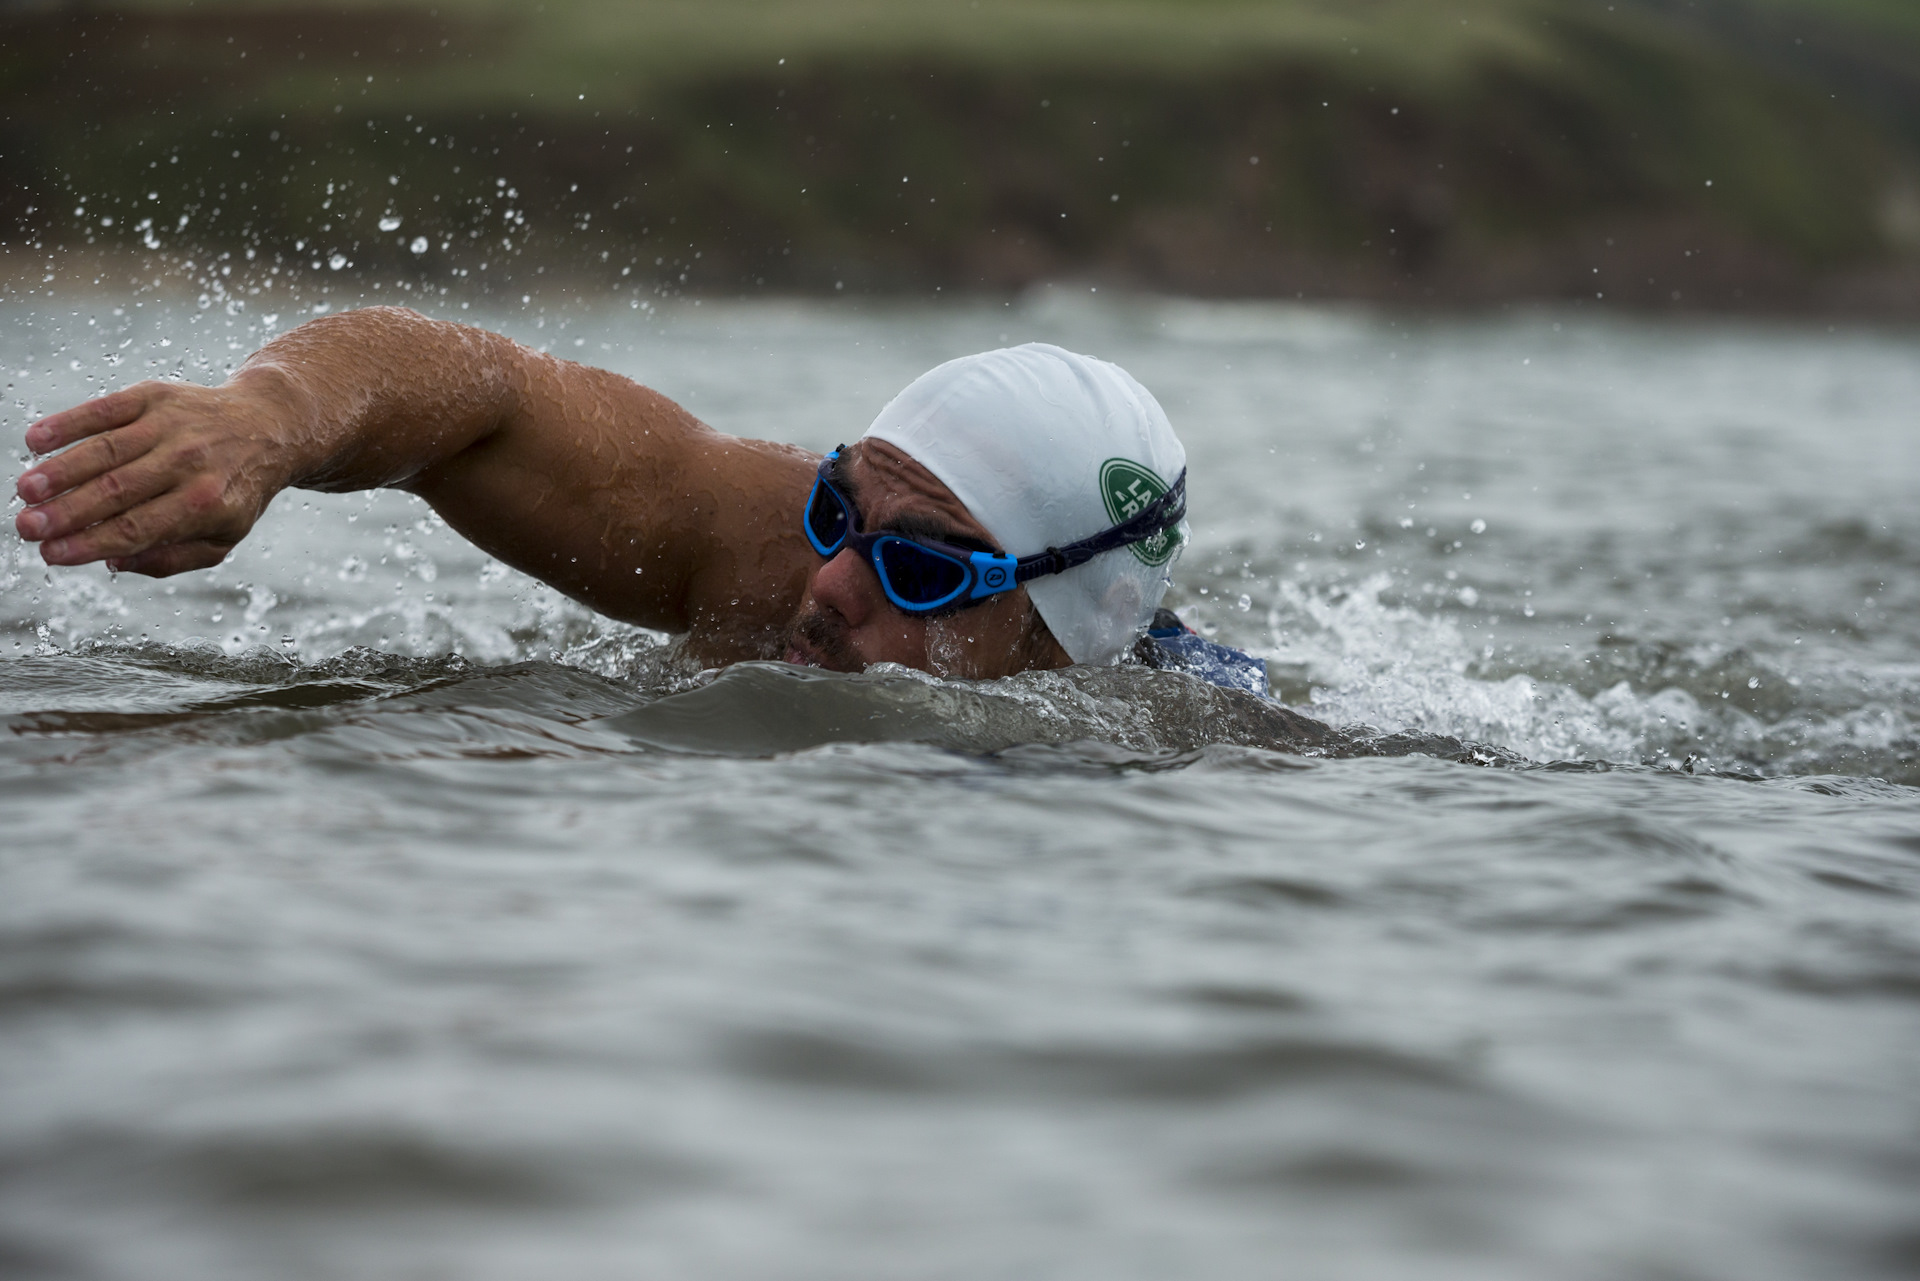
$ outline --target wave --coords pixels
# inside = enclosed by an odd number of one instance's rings
[[[1809,663],[1713,641],[1605,637],[1584,649],[1496,648],[1469,634],[1470,619],[1396,597],[1391,574],[1311,586],[1281,580],[1263,611],[1245,601],[1216,622],[1203,602],[1193,621],[1266,660],[1281,705],[1138,669],[1072,669],[980,684],[944,681],[893,667],[846,679],[761,663],[705,674],[684,668],[665,636],[608,622],[538,585],[495,580],[482,568],[469,586],[497,597],[427,600],[404,593],[350,612],[244,585],[232,608],[238,628],[219,640],[120,640],[135,624],[157,632],[150,606],[135,620],[114,585],[69,574],[42,588],[39,623],[32,670],[9,663],[0,708],[35,714],[38,726],[71,716],[186,714],[269,687],[268,700],[381,699],[523,663],[552,663],[619,683],[633,719],[632,741],[683,750],[755,755],[835,741],[923,741],[978,752],[1024,743],[1096,742],[1147,753],[1228,744],[1315,755],[1419,752],[1482,763],[1569,762],[1781,775],[1846,774],[1920,783],[1920,664],[1884,662],[1870,669],[1830,654]]]
[[[1766,774],[1865,774],[1905,783],[1920,782],[1920,664],[1884,663],[1870,669],[1792,664],[1730,644],[1605,638],[1588,653],[1499,652],[1473,642],[1454,619],[1383,599],[1395,588],[1391,576],[1379,573],[1355,583],[1310,589],[1283,582],[1268,613],[1265,642],[1239,640],[1267,661],[1277,689],[1314,716],[1356,732],[1441,734],[1485,744],[1538,761],[1601,761],[1669,767],[1716,768]]]
[[[1141,668],[1081,668],[1031,673],[979,685],[943,680],[887,664],[859,674],[831,673],[776,663],[742,663],[726,669],[697,689],[663,697],[606,723],[641,744],[670,750],[723,755],[773,755],[838,742],[921,742],[964,752],[989,753],[1029,744],[1099,743],[1138,753],[1180,753],[1223,744],[1317,756],[1400,755],[1418,753],[1485,764],[1517,762],[1511,754],[1440,734],[1351,734],[1242,691],[1223,689],[1189,677]]]

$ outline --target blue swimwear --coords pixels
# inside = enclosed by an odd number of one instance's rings
[[[1264,697],[1269,695],[1267,672],[1262,661],[1244,652],[1206,639],[1189,628],[1170,610],[1157,610],[1144,640],[1136,647],[1135,656],[1153,668],[1181,672],[1224,688],[1246,691]]]

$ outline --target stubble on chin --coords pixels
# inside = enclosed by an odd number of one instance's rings
[[[853,649],[844,629],[820,610],[807,610],[798,615],[790,627],[782,647],[782,655],[791,655],[797,651],[811,663],[828,670],[847,672],[863,671],[866,665]]]

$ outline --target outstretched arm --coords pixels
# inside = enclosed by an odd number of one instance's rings
[[[694,632],[699,651],[717,661],[761,652],[792,610],[808,568],[792,526],[812,470],[804,452],[716,434],[671,401],[625,378],[532,351],[500,336],[393,308],[367,308],[310,322],[272,341],[218,389],[149,381],[44,419],[29,428],[26,443],[38,453],[62,452],[23,473],[17,489],[29,506],[15,521],[51,565],[106,561],[112,568],[160,576],[216,564],[245,536],[276,493],[287,486],[341,492],[389,485],[416,492],[480,547],[607,614],[665,630]]]

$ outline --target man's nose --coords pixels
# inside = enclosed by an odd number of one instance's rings
[[[816,603],[841,615],[849,627],[858,627],[865,623],[880,605],[880,591],[876,575],[860,558],[852,548],[844,548],[819,569],[814,581],[813,594]]]

